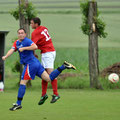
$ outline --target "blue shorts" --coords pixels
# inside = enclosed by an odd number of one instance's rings
[[[41,74],[46,70],[44,68],[39,61],[36,61],[25,65],[22,73],[21,79],[24,80],[34,80],[35,76],[37,76],[41,78]]]

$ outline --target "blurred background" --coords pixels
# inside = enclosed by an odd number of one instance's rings
[[[89,81],[89,77],[88,58],[88,36],[84,35],[81,30],[82,16],[80,9],[80,0],[29,0],[27,1],[32,2],[38,12],[38,18],[39,16],[42,22],[42,25],[47,27],[52,38],[53,43],[57,51],[57,55],[55,63],[55,68],[63,63],[64,59],[65,60],[72,62],[77,67],[77,71],[73,72],[74,71],[70,71],[71,74],[71,72],[75,74],[80,74],[80,76],[77,76],[76,80],[80,79],[84,79],[84,81]],[[100,13],[100,16],[102,19],[106,24],[106,28],[105,30],[108,34],[107,38],[99,38],[99,67],[101,72],[104,68],[105,68],[115,63],[120,61],[120,7],[120,0],[106,0],[108,1],[100,0],[95,0],[97,1],[98,9]],[[12,17],[9,13],[10,11],[18,6],[18,4],[17,0],[0,0],[0,30],[3,31],[5,30],[10,32],[9,33],[6,38],[6,51],[11,48],[12,44],[12,42],[17,36],[17,32],[16,32],[19,27],[19,21],[16,21],[13,16]],[[8,78],[11,79],[18,79],[18,73],[13,73],[11,69],[14,65],[16,60],[19,58],[17,53],[14,54],[14,55],[7,60],[6,61],[6,66],[5,70],[6,82]],[[64,73],[69,72],[69,71],[64,71],[66,72]],[[31,32],[33,31],[31,28]]]

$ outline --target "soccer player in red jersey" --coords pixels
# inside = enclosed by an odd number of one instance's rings
[[[41,21],[38,17],[31,19],[31,25],[32,29],[36,29],[32,32],[31,37],[32,41],[37,45],[39,50],[41,50],[41,62],[43,66],[49,75],[53,70],[54,68],[54,62],[56,54],[56,52],[52,42],[52,40],[48,32],[48,30],[45,26],[41,26]],[[53,93],[51,103],[53,103],[57,101],[60,97],[57,90],[57,79],[55,79],[55,80],[51,82],[52,87],[53,89]],[[43,80],[42,81],[42,93],[41,98],[40,105],[42,105],[48,97],[47,93],[46,95],[47,89],[48,82],[47,82]],[[35,56],[37,56],[36,53]]]

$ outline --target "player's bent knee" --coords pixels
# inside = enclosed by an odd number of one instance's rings
[[[41,76],[41,78],[47,82],[50,82],[51,80],[48,73],[45,71],[44,71]]]
[[[47,78],[49,79],[44,79],[46,78],[42,79],[47,82],[51,82],[51,79]]]
[[[48,81],[48,79],[45,81],[50,82],[51,82],[50,78]]]
[[[25,85],[26,85],[29,80],[22,80],[21,79],[20,84]]]

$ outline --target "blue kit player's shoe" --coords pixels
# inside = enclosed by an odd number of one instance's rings
[[[65,61],[64,60],[64,64],[63,64],[67,69],[71,69],[76,70],[76,67],[72,65],[72,64]]]
[[[13,107],[8,110],[13,111],[23,108],[22,107],[22,106],[15,103],[13,103]]]

